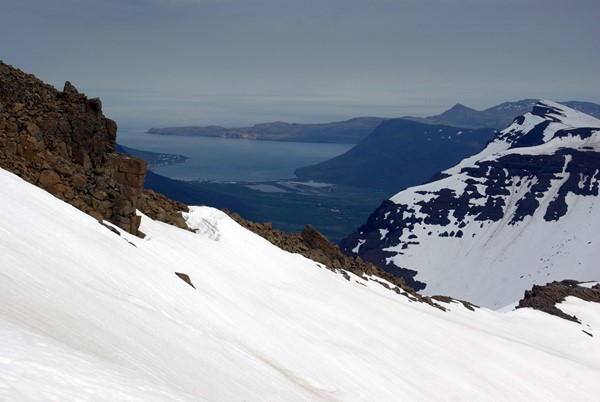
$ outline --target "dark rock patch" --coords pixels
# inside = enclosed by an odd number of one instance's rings
[[[196,289],[191,280],[189,276],[190,275],[184,274],[186,273],[175,272],[175,276],[176,275],[190,286],[195,289]]]
[[[517,308],[522,308],[527,307],[539,310],[559,317],[567,320],[580,323],[577,317],[566,314],[559,309],[556,305],[564,301],[566,297],[571,296],[576,297],[585,301],[600,303],[600,284],[597,284],[590,288],[579,286],[580,282],[572,280],[564,280],[559,282],[555,281],[544,285],[534,285],[532,289],[525,291],[524,298],[520,300]]]
[[[548,126],[551,122],[548,120],[537,125],[529,131],[524,135],[520,135],[514,139],[511,145],[511,149],[513,148],[528,147],[543,144],[544,142],[544,132]]]
[[[467,301],[455,299],[451,297],[447,296],[437,295],[431,296],[431,300],[432,299],[445,303],[459,302],[460,303],[466,308],[471,311],[475,311],[475,308],[479,308],[479,306],[477,306]]]

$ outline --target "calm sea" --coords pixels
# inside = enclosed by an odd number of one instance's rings
[[[296,168],[310,165],[321,162],[341,154],[350,149],[353,144],[331,144],[265,141],[184,136],[171,136],[153,135],[145,133],[146,129],[128,128],[119,128],[117,138],[119,144],[129,147],[147,151],[186,155],[189,159],[184,163],[153,169],[157,173],[174,179],[191,180],[237,181],[250,181],[254,182],[295,178],[293,173]]]

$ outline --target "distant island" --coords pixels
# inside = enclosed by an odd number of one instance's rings
[[[168,135],[214,137],[296,142],[335,143],[347,143],[352,144],[357,143],[368,136],[386,118],[374,117],[358,117],[349,120],[337,122],[317,124],[305,124],[278,122],[265,123],[257,124],[251,127],[229,128],[218,126],[195,126],[160,128],[152,128],[148,129],[148,134]]]

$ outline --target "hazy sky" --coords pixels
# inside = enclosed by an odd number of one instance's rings
[[[292,122],[324,122],[365,115],[390,117],[437,114],[459,102],[480,110],[505,101],[527,98],[546,98],[556,100],[582,100],[600,103],[600,0],[20,0],[1,0],[0,59],[33,74],[60,89],[67,79],[90,97],[102,97],[105,114],[122,125],[155,126],[201,124],[237,125],[277,120]]]

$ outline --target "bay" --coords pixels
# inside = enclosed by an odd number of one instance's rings
[[[119,128],[116,141],[121,145],[146,151],[184,155],[189,158],[186,162],[152,169],[157,173],[172,179],[229,182],[259,182],[295,178],[293,172],[297,168],[321,162],[341,154],[352,148],[354,144],[309,143],[217,138],[190,136],[169,136],[148,134],[144,128]]]

